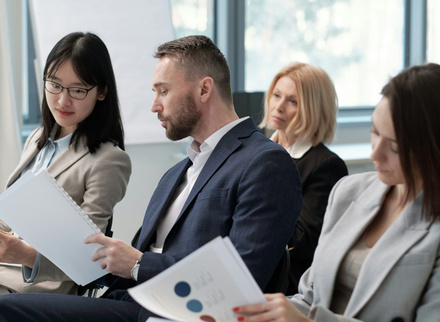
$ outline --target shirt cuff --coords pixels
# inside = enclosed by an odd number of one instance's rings
[[[23,265],[23,275],[24,281],[28,283],[32,283],[35,279],[39,271],[40,259],[40,253],[37,252],[36,258],[32,269],[28,267]]]

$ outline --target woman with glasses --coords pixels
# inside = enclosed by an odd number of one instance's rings
[[[377,171],[347,176],[337,183],[330,196],[322,232],[312,265],[301,278],[298,294],[289,299],[281,294],[266,294],[267,302],[233,309],[239,314],[238,321],[439,321],[440,308],[440,128],[437,123],[440,118],[440,64],[427,64],[406,69],[390,80],[382,89],[382,97],[372,116],[371,158]],[[257,313],[248,317],[245,313]]]
[[[24,173],[30,171],[34,173],[44,170],[48,171],[101,230],[105,233],[112,218],[114,206],[124,197],[131,172],[131,163],[129,157],[124,151],[124,138],[115,79],[109,53],[101,39],[94,34],[75,32],[63,37],[49,53],[44,70],[44,91],[42,103],[42,125],[30,134],[27,140],[19,163],[7,182],[7,188],[11,185]],[[77,294],[78,286],[67,276],[45,257],[12,233],[7,225],[0,221],[0,294],[16,292],[43,292]],[[69,250],[65,249],[68,257]]]

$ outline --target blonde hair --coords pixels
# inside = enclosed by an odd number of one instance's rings
[[[295,84],[297,92],[298,108],[298,112],[287,127],[286,132],[287,137],[292,140],[303,139],[310,141],[314,146],[320,143],[330,143],[333,139],[336,126],[336,118],[338,106],[338,100],[334,85],[327,73],[323,69],[303,63],[296,62],[282,69],[274,78],[265,96],[265,115],[259,127],[270,127],[269,122],[269,102],[277,82],[282,77],[286,76],[290,77]]]

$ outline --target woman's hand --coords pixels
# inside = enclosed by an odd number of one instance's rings
[[[249,322],[278,321],[282,322],[305,321],[312,321],[301,314],[287,299],[284,294],[280,293],[274,294],[266,294],[264,295],[267,301],[262,303],[250,305],[246,305],[234,308],[233,311],[239,315],[237,318],[238,321]],[[240,314],[254,314],[250,316],[243,316]]]
[[[0,230],[0,262],[24,265],[28,267],[33,268],[34,263],[36,258],[37,252],[36,250],[11,233]]]

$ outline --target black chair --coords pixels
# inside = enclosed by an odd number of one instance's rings
[[[276,293],[280,292],[286,295],[289,282],[288,278],[288,274],[290,269],[290,253],[287,246],[286,247],[283,256],[280,261],[275,270],[268,284],[264,290],[264,293]]]

